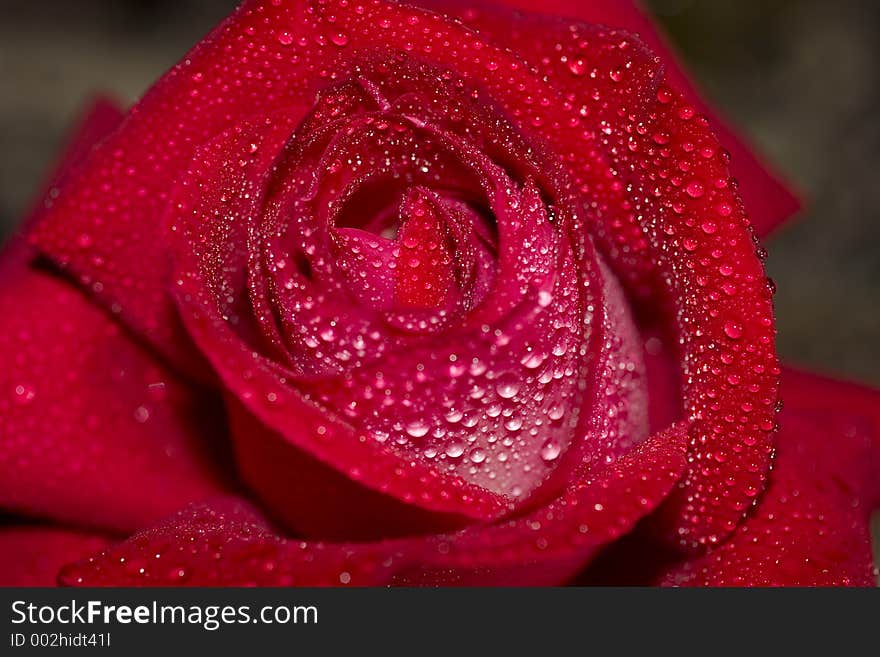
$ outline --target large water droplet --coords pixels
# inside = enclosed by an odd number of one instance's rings
[[[430,428],[428,424],[422,420],[417,420],[407,424],[405,428],[407,433],[414,438],[419,438],[427,434]]]
[[[736,322],[732,321],[727,321],[724,326],[724,331],[726,335],[732,339],[737,339],[741,337],[743,333],[743,329],[742,325]]]
[[[551,440],[543,445],[540,451],[540,456],[544,461],[549,462],[553,461],[558,458],[561,452],[561,448],[558,443]]]
[[[508,399],[513,398],[519,391],[519,383],[512,379],[505,379],[500,381],[496,385],[496,391],[501,398]]]
[[[699,198],[703,196],[705,191],[704,187],[702,183],[698,181],[692,181],[687,185],[686,190],[687,194],[693,198]]]

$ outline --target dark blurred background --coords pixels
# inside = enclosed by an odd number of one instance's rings
[[[880,38],[880,3],[819,0],[650,0],[649,5],[669,32],[706,93],[804,193],[809,204],[798,220],[770,242],[769,272],[778,282],[779,351],[786,360],[880,385],[880,130]],[[0,233],[11,231],[57,151],[66,129],[87,96],[103,89],[130,103],[235,5],[235,0],[3,0],[0,38]]]

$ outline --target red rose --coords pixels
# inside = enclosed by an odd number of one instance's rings
[[[782,372],[782,415],[770,286],[756,239],[797,207],[793,198],[702,105],[642,13],[622,1],[546,2],[541,8],[573,21],[451,1],[428,10],[379,0],[247,1],[157,83],[124,118],[106,103],[95,107],[38,212],[3,255],[0,340],[0,503],[10,512],[85,529],[7,525],[0,534],[3,576],[7,583],[131,584],[557,584],[569,581],[692,584],[869,584],[872,580],[867,516],[879,497],[877,393],[788,371]]]

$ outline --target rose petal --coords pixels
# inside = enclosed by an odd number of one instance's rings
[[[21,224],[25,228],[30,226],[43,217],[52,206],[60,191],[57,187],[62,184],[65,178],[71,176],[76,169],[103,140],[119,126],[124,113],[111,98],[97,95],[93,100],[84,104],[84,108],[66,136],[62,151],[57,158],[53,169],[49,171],[44,187],[37,197],[37,201]]]
[[[4,366],[0,373],[0,506],[15,511],[119,530],[132,530],[188,502],[226,490],[213,463],[216,453],[223,453],[223,428],[216,423],[218,403],[183,385],[74,288],[34,262],[31,250],[16,237],[0,254],[0,352]],[[81,138],[74,140],[55,179],[64,178],[94,141],[114,126],[117,115],[105,102],[82,123]],[[207,439],[215,442],[214,450],[207,447]],[[39,221],[39,210],[30,221]]]
[[[0,506],[14,511],[120,530],[132,530],[186,503],[223,490],[213,459],[224,450],[224,428],[218,421],[222,412],[217,402],[187,387],[140,348],[100,310],[62,280],[29,264],[28,249],[19,242],[0,254],[0,356],[5,364],[0,374]]]
[[[525,11],[575,19],[588,23],[596,23],[624,29],[637,35],[662,61],[666,80],[675,88],[681,91],[696,111],[709,117],[712,129],[731,156],[731,175],[740,182],[740,191],[754,229],[759,236],[767,235],[800,209],[800,202],[788,183],[774,170],[745,138],[738,134],[721,113],[711,107],[701,96],[668,40],[638,1],[630,0],[550,0],[536,4],[530,0],[496,0],[500,5]],[[540,41],[540,30],[535,30],[536,39]]]
[[[272,4],[248,2],[155,87],[119,132],[89,159],[89,168],[61,199],[48,226],[37,236],[42,249],[77,272],[99,282],[104,302],[118,304],[123,318],[141,329],[154,317],[165,328],[175,325],[161,293],[161,240],[155,238],[155,227],[169,190],[197,145],[257,106],[271,112],[312,93],[308,84],[334,74],[355,49],[387,50],[389,42],[397,42],[483,87],[523,132],[542,138],[581,175],[586,210],[597,219],[592,229],[607,250],[618,275],[624,275],[641,300],[658,291],[672,292],[667,315],[677,317],[687,388],[684,399],[693,428],[692,468],[685,486],[669,509],[669,533],[690,547],[718,540],[732,529],[761,486],[769,460],[775,380],[770,302],[740,204],[729,182],[724,159],[705,124],[675,92],[662,88],[663,101],[653,95],[660,80],[658,67],[633,39],[605,30],[547,22],[565,49],[587,48],[601,71],[595,83],[582,74],[577,85],[560,84],[578,73],[559,57],[534,59],[546,69],[536,74],[520,57],[453,22],[424,11],[394,4],[306,3]],[[113,217],[112,231],[101,228],[92,248],[78,253],[68,239],[105,213]],[[750,354],[730,370],[720,362],[727,350]],[[665,149],[649,132],[670,132],[671,145]],[[717,200],[723,221],[695,221],[713,212]],[[535,39],[520,39],[517,53],[535,49]],[[569,98],[587,97],[585,116]],[[735,279],[729,295],[721,279],[732,274]],[[498,28],[486,31],[492,40],[503,41]],[[699,251],[687,253],[687,242],[693,239]],[[731,491],[721,482],[736,474]],[[454,47],[436,48],[437,40],[448,41]],[[133,295],[131,281],[138,281],[143,288]],[[737,385],[738,393],[714,396]],[[705,180],[683,180],[685,172]],[[582,30],[586,46],[574,39]],[[154,342],[167,343],[153,332]]]
[[[59,571],[65,564],[84,558],[106,546],[110,540],[106,537],[98,534],[60,528],[31,525],[14,525],[0,527],[0,587],[48,587],[56,585]]]
[[[867,444],[860,444],[858,439],[850,435],[854,449],[861,449],[866,456],[867,472],[871,475],[866,479],[859,478],[852,481],[857,487],[857,492],[874,507],[880,506],[880,392],[873,388],[850,382],[818,375],[787,367],[783,371],[782,399],[785,408],[800,411],[828,411],[843,418],[850,418],[853,424],[859,425],[868,433]]]
[[[780,416],[781,429],[778,438],[778,452],[769,485],[752,514],[724,544],[693,560],[682,560],[652,543],[647,535],[635,536],[609,548],[588,570],[579,581],[584,584],[655,584],[695,586],[872,586],[877,572],[872,567],[869,515],[880,503],[880,392],[859,386],[788,369],[783,372],[781,394],[786,406]]]
[[[556,463],[577,458],[555,460],[572,443],[592,444],[590,450],[576,450],[581,457],[597,463],[620,456],[645,436],[643,417],[626,403],[639,391],[640,358],[627,349],[635,337],[622,295],[609,272],[587,271],[591,264],[582,262],[583,278],[590,280],[590,300],[582,300],[574,285],[578,274],[568,250],[552,248],[553,230],[535,184],[514,185],[502,168],[461,138],[417,118],[418,106],[401,116],[348,115],[308,133],[312,122],[308,117],[278,158],[279,139],[263,140],[261,133],[284,134],[275,118],[235,127],[200,149],[175,198],[174,222],[177,294],[186,324],[231,391],[254,417],[234,408],[236,448],[243,476],[275,514],[298,532],[335,538],[387,536],[426,530],[414,507],[435,513],[434,530],[449,526],[450,515],[488,520],[510,510],[510,497],[530,495]],[[498,328],[494,335],[483,329],[481,321],[468,316],[467,332],[452,339],[445,336],[361,364],[343,381],[330,375],[356,361],[351,355],[337,362],[330,355],[351,348],[357,337],[379,340],[387,329],[361,330],[358,305],[345,301],[345,289],[329,295],[313,278],[326,287],[333,268],[323,254],[322,196],[312,208],[290,210],[284,201],[309,205],[325,187],[343,188],[351,172],[334,162],[355,160],[370,172],[375,150],[384,164],[397,163],[396,150],[375,147],[390,135],[395,149],[408,148],[413,130],[434,141],[477,173],[496,212],[501,265],[496,277],[511,289],[488,298],[481,317]],[[280,342],[279,322],[293,341],[310,331],[316,334],[282,363],[266,358],[263,342],[254,339],[241,278],[247,261],[250,276],[246,284],[260,324],[273,346]],[[363,106],[364,83],[353,84],[344,81],[319,100],[318,115],[331,107]],[[601,385],[585,382],[597,404],[565,413],[584,370],[606,368],[614,374]],[[290,237],[291,248],[254,244],[245,252],[245,235],[281,240],[289,217],[314,224]],[[583,318],[609,322],[581,351],[576,344]],[[269,275],[278,277],[273,293],[290,296],[274,308],[259,301],[270,287],[260,283]],[[367,83],[388,104],[413,96],[392,94],[394,83]],[[391,415],[384,408],[411,392],[410,416]],[[399,441],[405,426],[409,438],[424,438],[433,426],[448,443]],[[374,415],[392,426],[360,428],[357,414],[374,411]],[[420,80],[421,68],[390,76],[387,62],[381,62],[389,80]],[[296,369],[320,350],[326,368]],[[321,506],[300,503],[312,488],[323,490]],[[289,251],[297,249],[312,263],[307,277]],[[386,395],[358,396],[379,379]],[[456,404],[453,414],[436,403],[443,394]],[[466,398],[479,383],[479,401],[472,410]],[[494,377],[522,371],[523,375],[510,384]],[[522,469],[502,465],[512,451]],[[450,101],[441,93],[431,109]],[[372,69],[362,64],[358,74],[366,78]],[[402,151],[404,166],[412,166],[408,151]],[[389,508],[380,514],[375,507],[384,500]],[[311,250],[296,242],[309,237]],[[386,441],[372,439],[384,428]],[[381,493],[368,495],[357,483]],[[516,163],[525,170],[529,161],[521,157]],[[471,360],[457,365],[457,353]],[[497,439],[510,433],[509,444]],[[406,511],[396,499],[414,508]]]
[[[871,556],[871,540],[868,517],[873,507],[863,495],[864,485],[876,483],[877,459],[868,455],[869,441],[876,435],[851,416],[835,416],[834,412],[803,410],[783,411],[776,467],[756,513],[745,522],[728,542],[703,556],[670,569],[662,579],[663,584],[700,586],[872,586],[875,579]]]
[[[406,219],[402,224],[399,232],[401,248],[396,262],[395,291],[395,302],[404,307],[427,308],[439,308],[448,306],[450,297],[453,293],[453,270],[452,255],[447,247],[442,220],[426,193],[420,190],[408,196],[404,211]]]
[[[550,18],[507,16],[501,11],[468,9],[461,13],[466,23],[526,59],[569,101],[569,115],[525,108],[534,115],[527,126],[538,130],[569,162],[597,216],[589,227],[618,276],[624,282],[643,318],[666,321],[667,342],[678,343],[683,401],[692,436],[691,471],[668,504],[662,522],[669,540],[689,549],[719,541],[732,530],[761,489],[769,464],[778,371],[773,342],[771,295],[743,206],[728,172],[727,159],[707,123],[683,97],[664,82],[656,59],[627,33]],[[508,55],[484,50],[483,58],[501,71],[520,67]],[[539,25],[541,34],[554,45],[552,58],[533,36]],[[518,96],[536,97],[538,93],[530,88]]]
[[[495,584],[511,585],[558,584],[592,556],[600,546],[626,532],[664,497],[683,469],[683,433],[681,427],[648,440],[616,464],[590,478],[573,483],[559,499],[520,518],[461,530],[456,533],[373,543],[336,544],[285,539],[274,533],[260,514],[244,502],[230,498],[188,508],[154,528],[142,532],[96,556],[65,568],[59,581],[73,585],[283,585],[462,585]]]

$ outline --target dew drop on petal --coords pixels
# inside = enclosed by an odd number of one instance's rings
[[[551,462],[558,458],[561,452],[559,444],[553,441],[547,441],[542,447],[540,451],[540,458],[546,462]]]
[[[742,325],[736,322],[732,321],[727,321],[724,325],[724,333],[732,339],[737,339],[741,337],[743,333],[743,329]]]
[[[427,423],[421,420],[417,420],[406,424],[406,433],[415,438],[419,438],[425,436],[428,432],[430,427]]]
[[[699,198],[704,195],[705,191],[703,184],[698,181],[691,181],[687,186],[685,190],[690,197],[695,198]]]
[[[496,391],[501,398],[508,399],[513,398],[519,391],[519,383],[512,379],[505,379],[498,382],[496,386]]]

